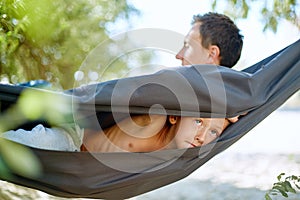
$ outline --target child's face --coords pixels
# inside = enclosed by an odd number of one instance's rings
[[[200,118],[186,117],[182,117],[175,137],[175,142],[177,146],[177,148],[187,148],[201,146],[209,143],[215,139],[220,136],[224,129],[230,124],[228,120],[223,118]]]

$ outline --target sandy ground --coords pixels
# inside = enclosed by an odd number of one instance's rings
[[[161,199],[176,200],[197,200],[201,199],[208,200],[258,200],[263,199],[266,192],[276,180],[276,176],[285,171],[288,174],[295,174],[299,175],[300,167],[300,155],[278,155],[256,154],[243,155],[241,154],[230,154],[224,153],[224,155],[218,156],[197,170],[185,179],[151,192],[130,199],[133,200],[157,200]],[[290,195],[289,199],[300,199],[300,194],[296,195]],[[272,198],[275,199],[287,199],[282,197],[280,198]]]
[[[271,188],[273,183],[276,182],[276,178],[282,171],[289,175],[300,175],[300,131],[299,127],[300,111],[287,111],[279,110],[273,113],[250,132],[236,143],[222,153],[216,156],[185,179],[145,194],[129,199],[132,200],[221,200],[263,200],[267,190]],[[51,196],[38,191],[25,189],[5,182],[0,182],[0,200],[9,200],[14,199],[18,200],[31,199],[37,200],[52,199],[65,199]],[[289,195],[289,200],[300,200],[300,191],[295,195]],[[283,196],[273,197],[273,200],[286,199]]]

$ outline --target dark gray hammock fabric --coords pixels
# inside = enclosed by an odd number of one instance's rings
[[[83,126],[96,129],[100,127],[104,128],[127,116],[128,113],[135,114],[149,113],[154,114],[168,114],[186,116],[217,117],[230,117],[247,112],[238,122],[229,126],[217,141],[202,147],[186,149],[169,150],[147,153],[102,153],[76,152],[62,152],[32,149],[39,159],[43,167],[43,175],[38,178],[27,178],[14,174],[9,178],[3,179],[13,183],[41,190],[53,195],[64,197],[78,197],[112,199],[122,199],[132,197],[158,188],[184,178],[200,167],[214,156],[229,147],[275,110],[300,88],[300,40],[288,47],[241,72],[226,68],[202,65],[164,70],[154,74],[137,77],[127,78],[110,81],[71,90],[59,95],[70,96],[79,106],[74,115],[74,120]],[[16,101],[24,87],[0,85],[1,109],[5,109]]]

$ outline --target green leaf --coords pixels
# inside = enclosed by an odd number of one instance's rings
[[[38,160],[30,150],[24,146],[4,139],[0,138],[0,152],[2,157],[4,161],[11,171],[22,176],[27,177],[36,177],[40,175],[41,173],[41,166]]]
[[[281,181],[281,177],[285,175],[285,173],[281,173],[277,176],[277,180],[280,181]]]
[[[286,191],[285,192],[285,188],[280,185],[277,185],[272,188],[280,192],[282,196],[287,197],[288,197],[288,195]]]
[[[296,193],[296,190],[293,188],[292,187],[291,183],[289,181],[285,181],[284,184],[286,191],[293,193]]]
[[[1,156],[0,157],[0,177],[3,178],[9,178],[10,175],[9,170],[5,164]]]
[[[216,0],[214,0],[211,7],[212,7],[213,11],[216,7]]]
[[[268,195],[270,194],[265,194],[265,199],[268,200],[272,200],[272,198]]]

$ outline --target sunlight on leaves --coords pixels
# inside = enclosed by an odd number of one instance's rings
[[[109,24],[115,23],[118,20],[123,20],[127,22],[130,16],[138,13],[134,7],[129,4],[126,0],[113,0],[109,1],[97,0],[78,0],[74,1],[70,0],[61,1],[43,0],[4,0],[0,2],[0,53],[1,61],[0,63],[1,75],[6,75],[8,82],[14,84],[38,79],[42,79],[51,82],[55,89],[59,90],[72,88],[74,83],[74,74],[78,69],[88,53],[100,43],[109,37]],[[122,62],[118,67],[119,69],[126,68],[126,62]]]
[[[72,115],[72,106],[71,97],[67,97],[50,92],[46,92],[42,90],[26,90],[22,95],[19,100],[19,104],[18,105],[19,109],[23,115],[27,118],[31,120],[35,120],[37,119],[44,118],[52,124],[56,124],[64,122],[66,118],[71,117]]]

